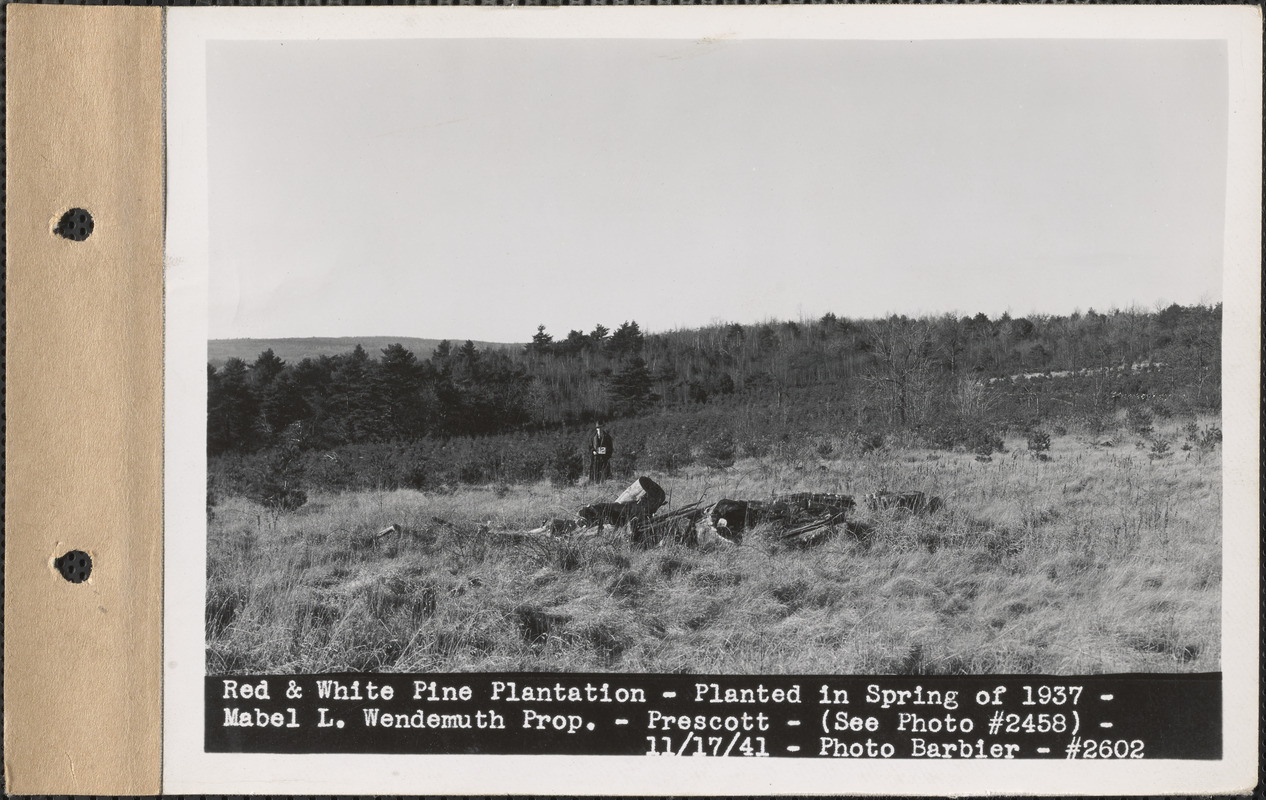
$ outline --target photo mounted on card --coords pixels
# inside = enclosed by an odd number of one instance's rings
[[[170,9],[167,24],[168,210],[164,789],[179,793],[670,794],[1219,793],[1256,782],[1261,18],[1250,8],[901,8],[776,7]]]

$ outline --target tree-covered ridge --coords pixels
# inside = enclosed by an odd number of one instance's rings
[[[367,335],[350,337],[304,337],[212,339],[208,341],[208,361],[219,369],[231,358],[237,357],[249,364],[263,351],[272,349],[277,357],[288,363],[295,364],[307,357],[316,359],[323,355],[338,356],[351,351],[357,343],[374,355],[390,344],[400,344],[420,357],[428,358],[442,340],[412,337]],[[475,341],[474,344],[482,350],[504,351],[521,349],[521,344]]]
[[[573,330],[557,341],[542,325],[521,352],[482,350],[469,341],[457,347],[445,340],[427,360],[396,343],[372,355],[359,346],[347,353],[285,363],[268,349],[251,364],[233,357],[218,369],[208,365],[208,447],[211,455],[252,452],[286,442],[307,448],[557,429],[599,417],[633,417],[655,412],[725,409],[827,416],[854,429],[913,430],[934,438],[971,436],[1001,424],[1031,424],[1048,418],[1091,415],[1143,403],[1157,413],[1217,411],[1220,407],[1221,306],[1170,306],[1160,311],[1119,310],[1021,318],[976,316],[849,320],[829,314],[815,321],[718,325],[646,335],[634,321],[625,321],[612,330],[599,324],[589,333]]]

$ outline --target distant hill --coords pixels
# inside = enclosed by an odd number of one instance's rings
[[[332,356],[351,351],[359,343],[373,359],[379,357],[383,348],[398,343],[414,353],[419,359],[429,358],[441,340],[393,336],[363,336],[359,337],[329,337],[254,339],[216,339],[208,341],[208,363],[218,368],[233,356],[251,364],[261,352],[271,348],[277,357],[289,364],[295,364],[307,357]],[[483,342],[475,341],[475,345],[481,350],[519,350],[523,344]],[[452,339],[453,347],[460,346],[466,340]]]

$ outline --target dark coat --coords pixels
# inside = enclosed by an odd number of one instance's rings
[[[590,440],[590,452],[593,455],[609,458],[613,455],[613,438],[606,430],[597,431],[596,429]]]

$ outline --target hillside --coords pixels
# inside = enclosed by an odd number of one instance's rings
[[[331,356],[304,360],[275,342],[238,341],[242,355],[211,371],[208,378],[208,447],[211,455],[260,453],[289,442],[306,451],[365,445],[408,445],[419,457],[454,437],[474,437],[469,446],[488,449],[461,482],[481,482],[490,470],[504,480],[508,454],[532,451],[551,464],[561,455],[545,451],[544,435],[557,435],[599,419],[619,420],[626,456],[631,432],[646,440],[648,453],[672,429],[673,448],[722,442],[759,449],[781,438],[850,430],[860,436],[908,435],[932,446],[993,450],[1000,434],[1057,425],[1107,429],[1117,413],[1134,412],[1134,423],[1219,412],[1221,306],[1172,306],[1156,311],[1133,310],[1024,318],[939,317],[850,320],[827,315],[816,321],[724,325],[645,335],[634,321],[555,339],[542,326],[527,346],[397,342],[367,337],[353,350],[348,339],[290,341],[334,343]],[[435,454],[446,472],[455,462],[454,447]],[[525,433],[533,436],[534,446],[508,443]],[[515,466],[528,474],[539,463]]]
[[[775,322],[643,334],[634,322],[558,338],[541,328],[527,347],[365,345],[314,361],[258,354],[208,372],[207,674],[262,672],[588,671],[762,674],[1061,674],[1217,671],[1221,641],[1221,306],[1174,307],[1028,318],[941,317]],[[609,529],[551,536],[532,530],[553,519],[565,523],[585,504],[610,499],[639,474],[662,482],[671,511],[728,500],[766,501],[799,492],[847,494],[857,499],[846,520],[807,540],[776,518],[753,523],[739,540],[707,540],[710,516],[659,544]],[[607,422],[614,437],[610,484],[585,479],[594,418]],[[886,508],[865,498],[884,491],[925,493],[943,502],[923,509]]]
[[[349,352],[358,344],[375,357],[390,344],[399,343],[422,358],[429,358],[441,340],[410,337],[388,336],[355,336],[351,337],[323,337],[256,339],[252,338],[230,339],[214,339],[208,341],[208,363],[219,369],[229,358],[238,358],[249,363],[254,361],[262,351],[271,349],[278,358],[290,364],[296,363],[305,358],[317,358],[321,356],[335,356]],[[482,350],[510,350],[522,348],[522,344],[482,342],[474,342]]]

